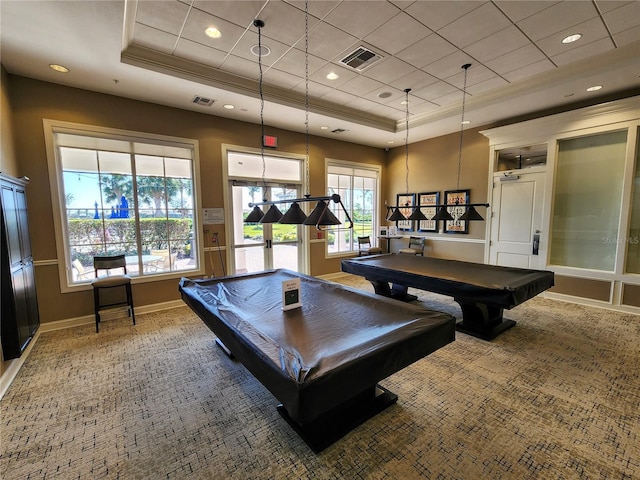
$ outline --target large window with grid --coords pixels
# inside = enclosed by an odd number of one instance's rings
[[[157,137],[128,136],[124,133],[79,130],[51,125],[50,136],[57,190],[53,194],[59,209],[59,245],[63,245],[62,257],[66,264],[66,286],[90,282],[94,277],[93,256],[125,254],[128,274],[138,277],[159,278],[168,274],[199,270],[198,245],[195,184],[195,145]]]
[[[346,229],[346,216],[338,204],[330,202],[333,213],[341,220],[342,224],[335,229],[330,230],[327,235],[327,254],[338,254],[358,252],[358,236],[369,236],[373,246],[377,241],[377,225],[379,224],[376,206],[378,202],[380,169],[375,166],[367,166],[355,163],[327,160],[327,189],[328,195],[339,194],[344,205],[353,222],[353,229]]]

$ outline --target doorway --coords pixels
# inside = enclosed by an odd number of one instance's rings
[[[527,172],[520,170],[515,170],[494,175],[492,202],[494,214],[491,225],[491,238],[489,250],[489,264],[522,268],[538,269],[546,263],[548,235],[543,235],[542,229],[545,175],[545,171]]]
[[[300,253],[301,225],[295,225],[274,223],[264,224],[246,224],[241,220],[249,202],[258,202],[264,199],[271,201],[297,198],[301,195],[297,186],[268,184],[267,186],[245,182],[238,184],[232,183],[231,187],[232,197],[232,204],[231,208],[233,223],[232,248],[234,269],[235,273],[249,273],[278,268],[284,268],[295,271],[300,271]],[[265,212],[269,207],[262,207]]]

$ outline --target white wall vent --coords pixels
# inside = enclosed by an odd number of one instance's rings
[[[200,96],[195,96],[193,99],[193,103],[203,106],[209,106],[213,105],[214,101],[213,99],[208,98]]]
[[[359,72],[361,72],[382,58],[381,56],[363,46],[359,46],[355,51],[343,58],[340,62],[341,63]]]

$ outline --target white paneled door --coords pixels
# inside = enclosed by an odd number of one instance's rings
[[[547,248],[546,243],[540,240],[548,237],[541,232],[542,227],[545,172],[525,173],[519,170],[509,174],[503,174],[494,177],[492,200],[492,209],[494,213],[491,226],[491,239],[489,251],[489,264],[523,268],[541,268],[545,263]]]

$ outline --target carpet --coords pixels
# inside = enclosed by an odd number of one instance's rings
[[[437,479],[640,479],[640,317],[536,297],[504,314],[518,324],[489,343],[458,332],[456,341],[388,378],[380,383],[398,395],[398,402],[316,456],[276,413],[277,400],[240,364],[226,357],[214,342],[214,336],[187,306],[138,316],[135,327],[125,318],[103,322],[98,335],[92,325],[43,333],[0,404],[0,477],[5,479]],[[411,289],[427,307],[460,316],[459,307],[450,298]],[[344,275],[336,280],[371,292],[371,286],[359,277]]]

